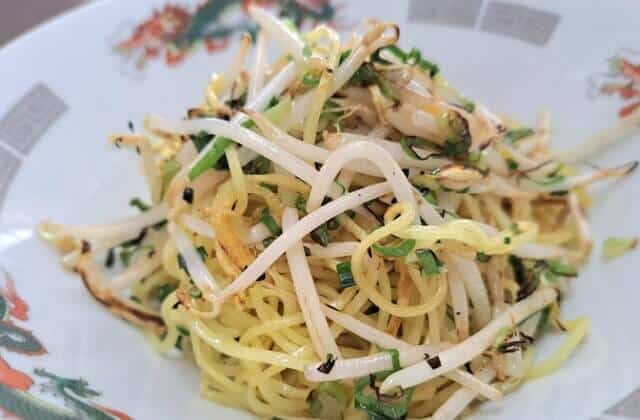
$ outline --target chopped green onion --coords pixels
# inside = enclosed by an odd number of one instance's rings
[[[391,45],[387,46],[382,49],[385,50],[389,52],[404,63],[407,61],[407,54],[401,49],[396,45]]]
[[[282,234],[282,230],[276,221],[272,216],[266,207],[262,212],[261,219],[260,217],[260,222],[266,226],[273,236],[278,236]]]
[[[309,45],[305,45],[302,51],[302,55],[306,58],[309,58],[312,54],[312,49]]]
[[[424,157],[420,157],[414,149],[414,147],[428,147],[433,146],[433,143],[427,140],[421,138],[415,137],[403,137],[400,142],[403,152],[413,159],[422,160],[427,160],[433,157],[438,157],[440,154],[430,154]]]
[[[188,177],[192,181],[208,170],[214,167],[224,156],[226,148],[230,146],[233,142],[229,139],[224,137],[216,137],[213,141],[213,145],[203,157],[197,162],[189,172]],[[278,123],[288,116],[291,111],[292,103],[290,97],[279,101],[275,106],[269,108],[264,112],[264,116],[274,123]],[[248,120],[240,125],[245,128],[251,128],[255,126],[254,121]]]
[[[180,171],[181,167],[180,163],[174,159],[170,159],[162,163],[161,168],[162,183],[165,190],[175,175]]]
[[[474,102],[470,100],[463,98],[462,101],[461,105],[463,109],[469,113],[473,113],[475,110],[476,106]]]
[[[339,64],[342,64],[350,55],[352,51],[351,49],[344,50],[346,51],[341,52],[339,60]]]
[[[509,171],[516,171],[519,167],[519,163],[514,160],[510,158],[507,158],[505,162]]]
[[[392,360],[392,372],[395,372],[401,369],[400,361],[399,356],[399,351],[396,349],[387,349],[386,352],[390,353]]]
[[[351,268],[351,262],[342,262],[336,265],[336,270],[337,270],[340,287],[342,289],[355,286],[355,282]]]
[[[180,334],[184,336],[188,336],[190,335],[190,331],[182,326],[177,326],[176,328]]]
[[[314,241],[325,247],[327,247],[331,241],[328,229],[326,223],[320,226],[311,233],[311,236]]]
[[[260,154],[250,162],[242,169],[245,174],[258,174],[258,175],[270,173],[271,172],[272,162],[268,159]]]
[[[354,387],[355,401],[355,407],[365,411],[368,415],[368,419],[379,420],[394,420],[406,418],[411,398],[414,388],[410,388],[406,390],[401,390],[395,395],[380,394],[378,387],[375,383],[376,378],[375,374],[368,377],[364,377],[357,381]],[[373,392],[365,393],[366,388],[371,388]]]
[[[133,246],[123,247],[119,254],[121,262],[123,266],[128,267],[131,263],[131,261],[135,253],[143,250],[147,250],[150,252],[154,252],[154,247],[150,245],[135,245]]]
[[[311,392],[307,401],[309,405],[309,412],[314,418],[325,419],[340,419],[349,402],[349,396],[347,388],[338,382],[332,381],[321,383],[316,389]]]
[[[155,289],[155,294],[158,300],[158,301],[163,302],[169,294],[171,294],[175,289],[176,291],[177,286],[167,283],[165,283]]]
[[[230,139],[223,137],[217,137],[214,141],[213,145],[209,151],[193,166],[188,175],[190,180],[193,181],[203,173],[214,166],[224,155],[227,148],[233,143]]]
[[[306,72],[303,76],[302,79],[302,84],[307,87],[314,87],[318,86],[319,82],[320,82],[321,76],[320,74],[310,72]]]
[[[129,205],[136,208],[142,212],[145,212],[151,208],[151,206],[145,203],[139,198],[135,197],[137,198],[132,198],[129,203]]]
[[[264,248],[266,248],[271,245],[271,243],[276,239],[273,237],[267,237],[269,238],[265,238],[262,242]]]
[[[478,251],[476,254],[476,260],[480,262],[484,263],[488,262],[491,258],[492,256],[485,254],[484,252]]]
[[[329,230],[337,230],[340,226],[340,222],[335,218],[333,218],[326,222],[326,225]]]
[[[188,135],[194,145],[197,151],[199,152],[203,150],[211,140],[213,140],[214,136],[204,131],[200,131],[199,133]]]
[[[437,206],[438,202],[437,199],[432,190],[427,187],[421,187],[420,186],[419,191],[426,201],[435,206]]]
[[[366,87],[377,83],[378,79],[378,76],[374,68],[371,64],[363,63],[353,75],[350,80],[349,83],[356,86],[362,87]]]
[[[610,260],[619,257],[632,250],[635,249],[638,243],[638,238],[620,237],[609,237],[604,241],[602,254],[605,259]]]
[[[419,249],[415,252],[418,259],[418,262],[421,268],[422,276],[428,276],[438,274],[442,272],[442,268],[443,264],[431,250],[427,249]]]
[[[406,239],[398,246],[393,247],[389,246],[388,247],[377,245],[379,244],[373,244],[372,247],[375,251],[377,253],[383,256],[392,257],[405,257],[414,249],[416,242],[414,239]]]
[[[530,136],[534,134],[533,130],[529,128],[519,128],[517,129],[512,129],[506,132],[503,139],[504,142],[512,144],[522,139]]]
[[[468,151],[470,144],[467,143],[456,138],[447,138],[443,145],[443,152],[446,156],[453,157],[457,157],[464,154]]]
[[[421,59],[419,63],[419,67],[424,71],[429,73],[430,77],[434,77],[435,76],[439,73],[439,69],[438,65],[427,60],[423,59]]]
[[[553,274],[558,276],[567,277],[578,277],[578,271],[576,267],[556,261],[548,261],[547,264],[548,270]]]

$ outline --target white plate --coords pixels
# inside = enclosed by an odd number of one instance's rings
[[[223,38],[215,40],[217,51],[209,54],[200,38],[175,65],[167,65],[165,45],[159,44],[158,56],[136,68],[141,50],[131,51],[129,57],[113,48],[133,34],[134,28],[170,1],[125,1],[101,1],[71,12],[35,30],[0,51],[0,265],[14,279],[18,294],[30,308],[13,310],[0,324],[0,334],[17,325],[37,354],[24,354],[25,347],[6,349],[0,336],[0,374],[0,406],[9,410],[22,399],[32,404],[43,401],[59,410],[74,411],[72,398],[36,385],[62,383],[34,373],[40,367],[62,378],[83,378],[103,395],[85,399],[94,410],[85,413],[94,419],[109,412],[97,406],[109,406],[138,419],[177,418],[242,419],[248,415],[214,405],[199,398],[197,371],[184,362],[160,358],[149,348],[139,333],[94,303],[76,277],[61,271],[57,256],[36,238],[33,227],[44,218],[76,223],[112,220],[126,213],[128,199],[144,190],[133,157],[107,146],[106,135],[115,130],[126,130],[128,120],[139,122],[145,113],[156,112],[171,118],[181,117],[186,107],[200,102],[209,73],[226,68],[233,49]],[[640,66],[638,31],[639,3],[629,0],[598,2],[519,1],[459,0],[368,1],[358,0],[326,8],[344,30],[369,15],[401,23],[401,46],[419,46],[425,56],[437,62],[451,81],[470,97],[482,101],[491,108],[533,125],[537,111],[546,106],[554,113],[554,144],[561,149],[576,143],[617,120],[619,110],[640,101],[640,71],[636,68],[635,83],[630,75],[613,74],[610,59],[623,57]],[[588,340],[557,374],[527,384],[500,403],[485,404],[477,415],[482,418],[567,419],[640,417],[640,391],[634,391],[640,383],[640,339],[635,322],[640,289],[633,255],[606,265],[599,260],[600,246],[596,246],[591,262],[571,288],[563,309],[568,318],[583,313],[593,320]],[[599,189],[590,216],[598,244],[608,235],[639,235],[636,218],[640,211],[640,181],[637,176]],[[239,0],[231,0],[224,14],[203,19],[208,23],[233,28],[229,40],[233,44],[246,21]],[[617,163],[640,157],[640,143],[629,141],[594,159],[597,164]],[[621,94],[602,95],[604,83],[628,84],[631,97],[624,99]],[[183,1],[189,19],[193,17],[196,3]],[[323,0],[301,0],[293,3],[322,6]],[[35,414],[26,418],[45,418]]]

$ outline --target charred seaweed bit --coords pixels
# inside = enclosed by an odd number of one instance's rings
[[[209,255],[204,246],[199,246],[195,248],[200,257],[203,262],[207,259]]]
[[[234,111],[240,109],[245,106],[246,101],[247,97],[247,93],[246,90],[243,94],[238,97],[230,99],[226,101],[225,102],[225,106],[226,105]]]
[[[465,369],[468,373],[473,375],[474,373],[471,366],[471,362],[466,362],[464,365]]]
[[[193,204],[194,198],[194,192],[193,188],[189,187],[186,187],[183,191],[182,195],[182,199],[189,204]]]
[[[135,132],[135,130],[133,122],[130,119],[128,122],[128,127],[131,133]]]
[[[325,362],[324,362],[318,366],[317,370],[322,373],[327,374],[329,374],[333,368],[337,359],[332,355],[334,354],[329,353],[326,358]]]
[[[143,228],[140,232],[136,238],[126,241],[119,245],[122,247],[137,246],[143,241],[146,236],[147,232],[147,228]]]
[[[264,281],[266,279],[266,275],[267,274],[263,273],[255,280],[258,281]]]
[[[177,256],[178,267],[184,271],[189,277],[191,277],[184,258],[181,253],[178,253]]]
[[[106,268],[112,268],[115,263],[115,248],[111,248],[107,251],[107,255],[104,264]]]
[[[138,210],[145,213],[147,211],[152,207],[144,202],[144,201],[137,197],[133,197],[129,202],[129,206],[139,209]]]
[[[379,312],[379,307],[370,301],[369,300],[370,305],[369,306],[364,312],[365,315],[370,315],[375,314]]]
[[[430,358],[429,359],[427,354],[425,354],[425,357],[426,361],[433,370],[437,369],[442,366],[441,360],[440,360],[439,356],[436,355],[436,356]]]
[[[81,252],[82,254],[86,254],[90,252],[91,250],[91,246],[89,242],[85,240],[82,240],[81,245]]]

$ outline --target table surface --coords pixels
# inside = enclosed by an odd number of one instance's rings
[[[40,23],[61,13],[68,9],[86,1],[87,0],[2,0],[0,3],[0,47],[4,44]]]

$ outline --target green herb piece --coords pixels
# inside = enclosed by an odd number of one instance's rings
[[[326,222],[326,225],[329,230],[335,230],[339,229],[340,225],[340,222],[335,218],[333,218]]]
[[[433,63],[430,61],[422,58],[418,65],[421,69],[429,74],[431,78],[435,77],[439,72],[439,68],[437,64]]]
[[[204,131],[200,131],[199,133],[189,135],[189,137],[198,152],[202,151],[209,143],[213,140],[214,136]]]
[[[123,266],[128,267],[131,263],[132,258],[137,252],[141,251],[146,250],[150,252],[154,252],[154,247],[150,245],[135,245],[131,246],[127,246],[122,248],[119,255],[121,262]]]
[[[418,257],[418,263],[422,271],[422,276],[430,276],[442,273],[442,267],[443,265],[434,252],[429,249],[417,249],[416,252],[416,257]]]
[[[510,236],[506,236],[505,238],[504,236],[503,243],[507,245],[511,244],[511,238]]]
[[[419,187],[418,189],[421,194],[425,199],[426,201],[435,206],[437,206],[438,202],[436,197],[432,190],[427,187]]]
[[[371,64],[363,63],[358,69],[351,78],[349,82],[350,84],[361,87],[367,87],[371,85],[376,84],[378,80],[378,76],[374,68]]]
[[[344,412],[349,402],[349,394],[347,388],[338,382],[333,381],[331,382],[322,382],[316,389],[311,392],[307,401],[309,405],[309,412],[314,418],[325,419],[341,419]]]
[[[243,172],[246,174],[256,174],[260,175],[270,173],[272,166],[272,162],[267,158],[261,155],[256,156],[253,160],[243,167]]]
[[[169,184],[176,174],[180,171],[181,167],[180,163],[174,159],[170,159],[162,163],[161,168],[162,184],[165,191]]]
[[[352,51],[351,49],[344,50],[346,51],[341,52],[339,60],[339,64],[342,64],[350,55]]]
[[[383,256],[392,257],[405,257],[414,249],[416,242],[414,239],[408,239],[403,241],[400,245],[396,246],[381,246],[377,244],[373,244],[372,247],[375,252]]]
[[[516,171],[519,167],[519,163],[514,160],[510,158],[507,158],[505,162],[509,171]]]
[[[384,351],[388,352],[391,356],[392,362],[392,372],[394,372],[400,370],[401,368],[399,356],[399,351],[396,349],[388,349]]]
[[[604,259],[611,260],[617,258],[634,249],[635,249],[638,243],[638,238],[624,237],[609,237],[604,241],[603,246],[602,255]]]
[[[312,49],[309,45],[305,45],[302,51],[302,53],[303,57],[308,58],[312,55]]]
[[[354,286],[356,285],[351,268],[351,262],[342,262],[336,265],[340,288],[343,289]]]
[[[476,260],[483,263],[489,262],[492,256],[485,254],[484,252],[478,251],[476,254]]]
[[[510,144],[513,144],[522,139],[530,136],[534,134],[533,130],[529,128],[520,128],[516,129],[512,129],[506,132],[503,138],[503,141]]]
[[[463,109],[469,113],[473,113],[475,110],[476,106],[474,102],[470,100],[464,98],[460,101],[462,102],[461,105]]]
[[[273,237],[267,237],[269,238],[265,238],[262,242],[264,248],[266,248],[271,245],[271,243],[276,239]]]
[[[442,272],[442,268],[443,264],[431,250],[427,249],[419,249],[415,252],[418,259],[418,262],[421,268],[422,276],[428,276],[438,274]]]
[[[435,153],[429,154],[423,157],[422,157],[415,151],[414,147],[433,147],[433,143],[427,140],[421,138],[415,137],[403,137],[400,142],[403,152],[413,159],[422,160],[427,160],[433,157],[437,157],[442,155]]]
[[[171,294],[177,287],[174,285],[167,283],[165,283],[155,289],[155,294],[158,301],[163,302],[169,294]]]
[[[190,331],[184,327],[182,326],[177,326],[176,328],[181,335],[186,336],[190,336]]]
[[[314,241],[325,247],[327,247],[331,240],[328,229],[326,224],[323,224],[320,226],[311,233],[311,236]]]
[[[303,76],[301,81],[304,86],[309,87],[314,87],[318,86],[319,83],[321,78],[321,74],[309,72],[306,72]]]
[[[414,388],[410,388],[406,390],[401,390],[391,395],[385,394],[381,394],[376,383],[376,375],[371,375],[357,381],[354,387],[355,401],[355,408],[366,411],[369,419],[378,420],[397,420],[406,418],[411,398]]]
[[[205,155],[193,166],[188,175],[189,179],[193,181],[203,173],[209,169],[213,168],[224,155],[227,148],[233,143],[230,139],[222,137],[217,137],[214,141],[213,145]]]
[[[278,236],[282,234],[282,230],[281,228],[272,216],[266,207],[262,212],[261,219],[260,217],[260,222],[266,226],[273,236]]]
[[[567,277],[578,277],[578,271],[576,267],[556,261],[547,261],[546,265],[549,271],[553,274],[558,276]]]

